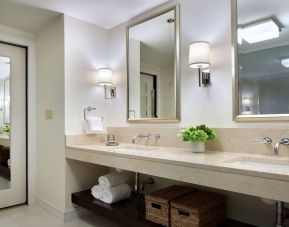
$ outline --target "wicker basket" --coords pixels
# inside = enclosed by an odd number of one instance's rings
[[[200,191],[175,199],[171,203],[171,226],[174,227],[216,227],[223,223],[225,219],[225,202],[224,197],[213,193]]]
[[[168,188],[163,189],[146,195],[146,219],[147,219],[155,223],[160,224],[164,226],[170,226],[170,201],[181,196],[192,193],[192,192],[196,191],[195,189],[187,187],[177,186],[175,185]]]

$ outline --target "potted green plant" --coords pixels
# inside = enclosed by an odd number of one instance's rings
[[[10,135],[10,133],[11,129],[10,124],[5,124],[2,130],[2,131],[8,135]]]
[[[216,134],[215,130],[210,128],[205,125],[201,125],[194,127],[190,127],[184,130],[181,130],[179,136],[183,141],[192,143],[192,146],[193,152],[204,152],[205,150],[205,142],[208,140],[215,140],[216,138]]]

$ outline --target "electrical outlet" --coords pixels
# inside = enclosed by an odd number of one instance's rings
[[[51,110],[46,110],[45,113],[45,119],[48,120],[52,120],[53,116],[53,111]]]

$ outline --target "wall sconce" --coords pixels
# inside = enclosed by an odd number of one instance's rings
[[[243,98],[242,101],[242,110],[243,108],[242,114],[249,114],[251,111],[251,107],[253,103],[251,99],[249,98]]]
[[[202,71],[202,69],[211,67],[210,66],[209,56],[210,52],[210,44],[207,42],[203,41],[199,41],[191,44],[189,50],[189,67],[198,69],[199,77],[199,87],[203,86],[207,86],[210,85],[210,70],[206,69]]]
[[[108,68],[100,68],[102,69],[98,69],[97,75],[98,77],[98,85],[103,86],[105,91],[105,99],[109,99],[117,97],[116,96],[116,87],[113,86],[112,79],[112,70]]]

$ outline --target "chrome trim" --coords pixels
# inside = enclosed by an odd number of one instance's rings
[[[281,144],[284,145],[288,146],[289,144],[289,139],[288,138],[285,138],[281,139],[281,141],[276,143],[274,147],[274,151],[275,155],[278,155],[279,153],[279,147]]]

